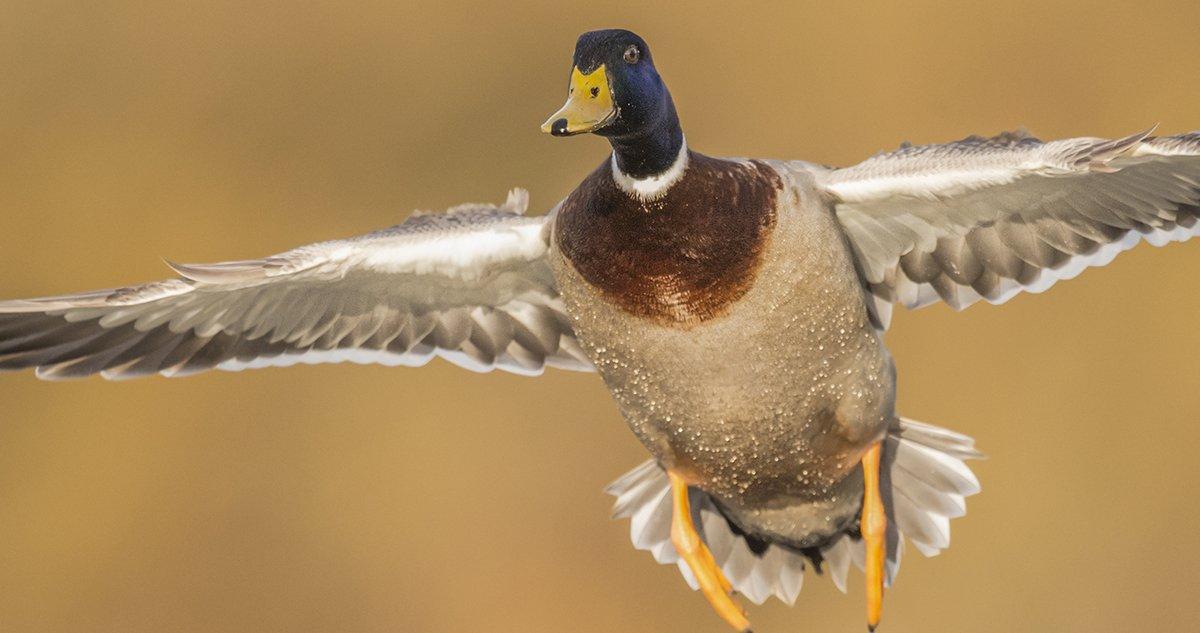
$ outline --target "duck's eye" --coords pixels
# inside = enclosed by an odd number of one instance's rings
[[[640,52],[636,45],[631,45],[624,51],[624,61],[630,64],[634,64],[638,62],[640,58]]]

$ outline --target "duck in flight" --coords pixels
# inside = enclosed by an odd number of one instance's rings
[[[879,624],[884,587],[894,579],[905,543],[930,556],[949,545],[949,519],[965,514],[964,498],[980,490],[965,461],[977,456],[971,438],[897,415],[894,366],[883,339],[894,303],[914,309],[940,301],[960,310],[982,299],[999,305],[1020,292],[1040,292],[1145,240],[1157,246],[1200,234],[1200,133],[1155,137],[1148,131],[1118,139],[1078,138],[1046,143],[1020,132],[900,149],[841,170],[799,161],[712,158],[689,149],[672,100],[644,39],[624,29],[583,33],[575,49],[566,103],[541,129],[558,137],[592,133],[609,139],[613,153],[544,216],[526,216],[527,193],[515,189],[503,205],[467,204],[354,238],[318,243],[261,259],[198,265],[171,264],[178,278],[132,287],[0,303],[0,369],[34,368],[42,379],[63,379],[98,374],[111,379],[342,361],[418,366],[437,356],[477,372],[498,369],[535,376],[547,366],[600,373],[626,421],[653,457],[610,485],[617,517],[630,517],[632,544],[679,570],[732,628],[747,632],[750,624],[734,593],[759,605],[770,596],[794,603],[807,565],[825,571],[843,591],[851,563],[865,571],[868,627]]]

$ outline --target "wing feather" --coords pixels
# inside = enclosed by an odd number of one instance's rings
[[[1008,133],[992,138],[972,137],[944,145],[908,146],[845,169],[830,170],[818,175],[818,183],[835,201],[836,214],[850,240],[865,283],[878,302],[898,301],[913,309],[940,299],[958,310],[982,299],[999,304],[1022,292],[1041,292],[1060,280],[1072,278],[1088,267],[1100,266],[1144,240],[1158,246],[1200,235],[1200,132],[1153,138],[1149,130],[1115,140],[1080,138],[1044,143],[1023,132]]]
[[[0,302],[0,369],[36,368],[38,376],[52,380],[98,374],[114,380],[149,374],[180,375],[211,369],[234,370],[301,363],[348,362],[419,366],[438,356],[477,371],[501,369],[523,374],[539,374],[546,365],[583,370],[591,368],[565,316],[546,259],[548,217],[526,217],[527,193],[514,189],[504,205],[465,204],[441,213],[415,215],[400,225],[354,238],[313,244],[267,258],[207,264],[167,263],[180,278],[137,286],[37,299]]]

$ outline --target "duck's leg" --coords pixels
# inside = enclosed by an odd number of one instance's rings
[[[866,562],[865,567],[868,629],[873,632],[880,622],[884,587],[884,569],[886,557],[886,535],[887,521],[883,501],[880,490],[880,463],[882,448],[882,441],[871,447],[864,455],[861,462],[864,480],[864,493],[860,527],[866,550]]]
[[[741,633],[750,633],[750,624],[743,610],[731,597],[731,585],[715,561],[710,551],[697,532],[693,523],[688,494],[688,486],[682,476],[669,470],[668,475],[672,489],[673,507],[671,538],[673,545],[689,567],[697,580],[703,594],[720,617]]]

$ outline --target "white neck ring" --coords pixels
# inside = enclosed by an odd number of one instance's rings
[[[677,182],[681,179],[688,166],[688,150],[686,139],[683,138],[678,155],[672,165],[665,172],[645,178],[634,178],[622,172],[619,167],[615,152],[612,154],[611,161],[613,177],[619,188],[629,194],[641,200],[646,201],[657,199],[663,195]]]

